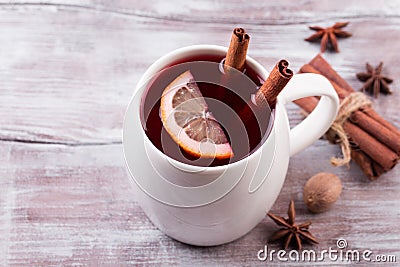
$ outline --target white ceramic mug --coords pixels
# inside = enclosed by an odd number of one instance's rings
[[[140,119],[141,100],[148,82],[151,77],[172,63],[198,55],[226,56],[227,48],[213,45],[197,45],[178,49],[162,57],[152,64],[139,81],[134,95],[127,109],[123,131],[123,144],[125,159],[137,200],[151,221],[164,233],[182,242],[200,246],[217,245],[232,241],[246,234],[261,221],[276,199],[281,189],[287,172],[289,157],[297,153],[310,145],[327,131],[336,116],[339,105],[338,96],[329,81],[321,75],[313,74],[295,74],[277,99],[273,127],[266,141],[253,153],[239,161],[222,166],[210,167],[202,167],[190,165],[177,161],[164,154],[153,145],[144,132]],[[291,130],[284,104],[308,96],[321,96],[318,106],[307,118]],[[268,76],[268,71],[248,55],[246,63],[265,80]]]

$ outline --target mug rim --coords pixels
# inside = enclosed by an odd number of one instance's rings
[[[228,48],[223,46],[215,45],[199,44],[201,45],[191,45],[175,49],[160,57],[149,66],[143,74],[136,85],[134,93],[129,103],[130,106],[133,100],[133,99],[138,92],[149,79],[152,76],[165,68],[172,62],[188,56],[193,56],[202,52],[206,53],[212,51],[218,53],[226,54]],[[249,155],[237,161],[223,165],[213,166],[201,166],[193,165],[179,161],[160,151],[153,143],[146,134],[141,124],[141,130],[144,137],[144,142],[148,142],[153,149],[162,157],[165,157],[170,163],[174,167],[186,172],[191,172],[193,173],[205,171],[220,172],[229,167],[233,167],[249,160],[255,156],[261,149],[262,145]],[[253,70],[264,80],[266,79],[269,73],[260,63],[248,55],[246,55],[246,63],[250,65]],[[264,141],[264,144],[274,133],[274,123],[268,136]],[[124,126],[123,131],[123,147],[125,147],[124,139],[127,138],[124,133]],[[141,101],[145,91],[144,88],[140,94]],[[125,114],[124,123],[128,116],[128,108]],[[274,116],[272,112],[270,117],[274,120]],[[140,115],[140,109],[139,112],[139,121],[141,121]]]

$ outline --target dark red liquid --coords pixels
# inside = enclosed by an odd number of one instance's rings
[[[235,70],[225,74],[221,70],[223,57],[204,55],[200,55],[183,60],[179,62],[175,62],[155,76],[149,84],[142,99],[141,119],[143,128],[151,141],[158,149],[167,155],[179,161],[193,165],[204,166],[216,166],[223,165],[240,160],[254,151],[266,138],[272,125],[271,112],[267,107],[262,109],[254,105],[251,100],[251,96],[254,95],[263,82],[254,70],[247,66],[244,74]],[[209,109],[220,124],[225,132],[234,153],[234,157],[227,159],[217,159],[197,158],[187,153],[177,145],[165,130],[159,115],[160,101],[163,91],[174,79],[187,70],[192,73],[200,90],[208,105]]]

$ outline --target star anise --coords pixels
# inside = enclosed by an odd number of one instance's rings
[[[393,81],[391,78],[384,76],[381,74],[383,65],[383,62],[379,62],[381,63],[374,69],[369,63],[366,63],[366,66],[367,72],[365,72],[357,73],[356,75],[359,80],[365,83],[361,89],[360,90],[364,92],[365,91],[366,91],[371,94],[373,94],[376,99],[379,95],[379,91],[385,94],[390,94],[392,93],[389,88],[388,84],[392,83]]]
[[[283,244],[284,249],[286,249],[292,241],[295,241],[298,249],[301,250],[302,248],[302,242],[305,241],[316,243],[318,243],[317,239],[310,233],[308,229],[311,224],[311,221],[296,225],[295,220],[295,213],[294,202],[295,201],[291,200],[289,205],[288,212],[288,218],[286,219],[282,217],[275,215],[271,213],[266,213],[278,226],[284,226],[280,230],[276,231],[270,239],[270,241],[273,241],[285,238],[285,242]]]
[[[349,22],[337,22],[332,26],[327,28],[323,28],[318,26],[310,26],[308,27],[312,30],[317,31],[317,32],[304,40],[311,42],[316,42],[320,40],[321,38],[321,52],[325,52],[328,47],[333,48],[335,52],[339,52],[337,38],[346,38],[351,36],[352,35],[348,32],[341,30],[343,28],[349,24]]]

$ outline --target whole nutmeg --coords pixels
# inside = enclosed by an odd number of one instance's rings
[[[315,213],[319,213],[328,210],[333,203],[336,202],[342,190],[342,185],[340,179],[335,175],[331,173],[323,173],[323,172],[315,175],[310,178],[306,183],[304,187],[303,196],[304,201],[310,211]]]

